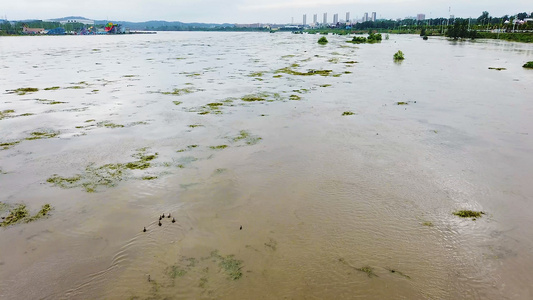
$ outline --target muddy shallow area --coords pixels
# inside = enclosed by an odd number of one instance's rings
[[[456,42],[435,38],[425,41],[416,36],[391,36],[380,44],[351,45],[347,36],[328,36],[328,45],[318,45],[318,35],[235,33],[159,33],[155,35],[67,37],[1,37],[0,44],[0,217],[11,219],[11,210],[24,204],[28,211],[26,220],[0,227],[0,298],[5,299],[334,299],[531,299],[533,276],[533,155],[533,72],[520,66],[533,59],[533,45],[496,41]],[[465,209],[482,213],[465,219],[453,214]],[[45,216],[29,221],[46,203],[52,208]],[[399,49],[406,55],[404,62],[394,62],[392,56]]]

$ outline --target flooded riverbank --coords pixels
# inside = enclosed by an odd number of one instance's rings
[[[3,93],[0,104],[0,200],[6,207],[0,215],[7,218],[10,208],[24,203],[32,216],[46,203],[53,207],[46,218],[0,228],[0,298],[217,299],[394,298],[415,299],[530,299],[533,264],[533,188],[530,184],[533,165],[532,72],[520,67],[533,57],[533,45],[494,41],[454,42],[436,38],[425,41],[416,36],[392,36],[380,44],[352,45],[345,36],[328,36],[328,45],[318,45],[318,35],[235,33],[162,33],[155,35],[84,37],[4,37],[0,46],[0,84]],[[461,210],[483,211],[481,218],[460,218],[452,213]],[[396,64],[391,57],[400,49],[406,56],[404,61]]]

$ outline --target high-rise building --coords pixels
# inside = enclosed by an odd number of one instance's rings
[[[348,12],[346,12],[346,22],[349,23],[350,21],[350,13]]]
[[[368,14],[369,13],[365,12],[363,17],[362,21],[365,22],[369,21]]]
[[[417,21],[421,21],[425,20],[425,14],[423,14],[419,13],[421,14],[417,14]]]
[[[334,14],[333,17],[333,24],[337,24],[338,22],[338,14]]]
[[[306,23],[307,16],[305,13],[303,16],[303,23],[302,23],[305,27]]]
[[[327,13],[324,13],[323,18],[323,24],[327,24]]]
[[[317,24],[318,21],[317,14],[314,14],[313,17],[313,23],[316,24]]]
[[[376,20],[376,12],[372,12],[372,21],[375,22]]]

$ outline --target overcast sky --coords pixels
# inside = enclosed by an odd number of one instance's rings
[[[483,1],[475,0],[349,0],[328,1],[324,0],[149,0],[88,0],[84,1],[62,0],[1,0],[0,11],[1,19],[6,15],[9,20],[32,19],[46,19],[70,16],[81,16],[92,19],[135,21],[162,20],[171,21],[216,23],[290,23],[294,17],[294,23],[302,23],[302,14],[307,14],[308,23],[312,20],[315,13],[321,21],[324,12],[328,12],[328,19],[330,23],[334,13],[339,13],[339,19],[345,19],[346,12],[350,12],[350,18],[361,18],[364,12],[377,12],[377,18],[394,19],[424,13],[427,18],[446,17],[450,6],[452,14],[458,17],[477,17],[485,10],[489,12],[491,16],[499,16],[521,12],[533,12],[533,0],[487,0]]]

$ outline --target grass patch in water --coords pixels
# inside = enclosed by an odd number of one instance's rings
[[[289,100],[293,100],[297,101],[301,100],[301,97],[297,95],[293,95],[295,94],[289,96]]]
[[[431,222],[429,221],[425,221],[421,224],[424,226],[432,227],[435,225]]]
[[[346,64],[354,64],[359,62],[356,61],[347,61],[342,63]]]
[[[314,75],[329,76],[331,72],[332,74],[332,70],[319,70],[311,69],[306,72],[302,72],[296,71],[289,67],[285,67],[287,68],[282,68],[275,71],[275,73],[283,73],[291,75],[302,76],[312,76]]]
[[[348,116],[356,114],[355,113],[350,111],[346,111],[342,113],[342,116]]]
[[[496,71],[506,70],[506,68],[498,67],[490,67],[487,69],[492,70],[498,70]]]
[[[67,102],[57,101],[53,100],[43,99],[38,99],[36,100],[44,104],[51,105],[62,104],[69,103]]]
[[[77,85],[74,86],[66,87],[66,89],[84,89],[85,87]]]
[[[8,110],[0,111],[0,120],[5,119],[3,118],[13,117],[10,115],[16,111],[10,109]]]
[[[179,266],[173,265],[174,266],[170,266],[167,272],[168,276],[174,279],[178,277],[183,277],[186,273],[187,275],[187,270],[180,268]]]
[[[195,92],[191,89],[186,88],[180,89],[176,88],[171,92],[160,92],[161,94],[166,95],[172,95],[179,96],[189,94]]]
[[[242,265],[243,261],[235,259],[234,255],[221,256],[216,249],[215,251],[211,252],[211,257],[219,260],[219,265],[223,271],[227,274],[228,278],[232,280],[237,280],[241,278],[243,274],[241,270],[242,270],[243,266]]]
[[[44,88],[44,90],[57,90],[61,88],[59,86],[56,86],[52,87]]]
[[[119,124],[117,124],[113,123],[109,121],[100,121],[102,122],[98,122],[97,125],[98,127],[115,128],[122,128],[126,126]]]
[[[372,267],[368,266],[365,266],[361,268],[356,268],[358,271],[366,273],[368,277],[372,278],[373,277],[379,277],[374,271]]]
[[[453,212],[453,214],[462,218],[477,218],[481,217],[485,213],[481,211],[463,210],[458,210],[460,211]]]
[[[283,76],[281,75],[274,75],[273,78],[280,78]]]
[[[53,132],[55,131],[47,132],[36,131],[31,133],[30,132],[30,137],[25,138],[25,140],[31,140],[44,139],[56,137],[61,132]]]
[[[258,143],[258,142],[263,139],[260,137],[251,135],[248,131],[244,130],[241,130],[238,135],[232,138],[233,143],[234,142],[238,142],[242,140],[244,140],[247,145],[253,145]]]
[[[39,212],[32,216],[31,217],[25,205],[19,203],[19,205],[11,209],[9,214],[0,225],[0,227],[5,227],[17,224],[22,222],[27,223],[32,222],[47,216],[52,207],[48,204],[43,205]],[[10,206],[6,206],[6,208]]]
[[[209,148],[213,149],[214,150],[222,150],[228,147],[227,145],[220,145],[216,146],[210,146]]]
[[[213,103],[208,103],[207,106],[213,108],[218,108],[219,106],[223,106],[224,104],[219,102],[215,102]]]
[[[191,124],[193,125],[189,125],[187,126],[191,128],[204,127],[204,125],[198,124]]]
[[[16,141],[12,142],[0,143],[0,146],[1,150],[6,150],[20,143],[20,141]]]
[[[176,105],[179,105],[183,103],[184,102],[178,101],[174,101],[172,102]]]
[[[408,105],[409,103],[408,102],[400,101],[395,103],[398,105]]]
[[[250,77],[261,77],[263,76],[265,72],[256,72],[252,73],[249,75],[247,76]]]
[[[263,98],[265,97],[252,95],[249,95],[242,97],[241,100],[247,102],[251,102],[264,101],[267,99]]]
[[[7,90],[11,93],[16,93],[18,95],[24,95],[28,93],[38,92],[36,91],[40,90],[37,88],[33,88],[30,87],[26,88],[19,88],[15,90]]]
[[[142,180],[154,180],[158,178],[157,176],[144,176],[143,175]]]

